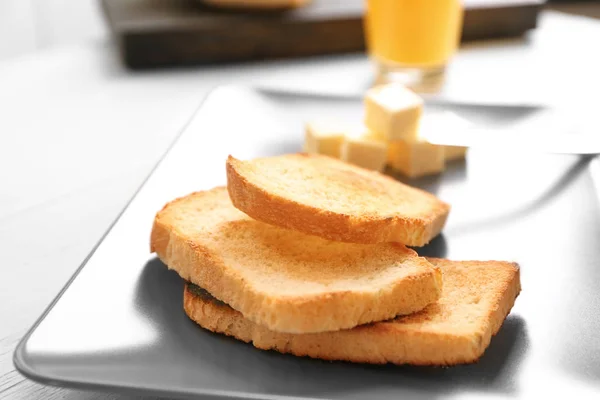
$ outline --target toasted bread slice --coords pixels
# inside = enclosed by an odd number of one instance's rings
[[[195,193],[169,203],[156,215],[151,238],[151,248],[169,268],[174,269],[184,278],[208,290],[217,298],[232,306],[247,318],[272,330],[297,333],[306,332],[332,331],[415,312],[422,309],[439,298],[442,289],[441,272],[429,262],[401,244],[364,245],[334,242],[266,224],[252,219],[232,206],[225,186],[208,191]]]
[[[423,246],[442,231],[451,207],[429,193],[406,185],[378,172],[368,170],[322,155],[290,154],[280,156],[241,161],[230,156],[227,161],[228,190],[234,206],[257,220],[336,241],[359,243],[399,242],[409,246]]]
[[[227,305],[216,301],[208,295],[204,295],[188,285],[184,293],[184,308],[187,315],[205,329],[234,337],[245,342],[251,342],[259,349],[270,350],[321,359],[380,364],[384,363],[426,365],[453,365],[477,361],[487,348],[493,335],[497,333],[521,290],[519,269],[516,264],[506,262],[452,261],[431,259],[433,263],[441,267],[444,279],[444,291],[440,300],[418,313],[411,315],[341,331],[307,334],[290,334],[274,332],[245,318]]]

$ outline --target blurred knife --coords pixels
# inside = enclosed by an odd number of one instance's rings
[[[539,118],[534,121],[493,128],[479,126],[463,119],[450,112],[445,112],[440,115],[424,117],[420,131],[421,138],[432,144],[454,146],[462,146],[474,148],[487,148],[507,152],[524,152],[585,155],[600,154],[600,127],[594,127],[573,123],[568,120],[552,117]]]
[[[517,130],[473,128],[469,128],[461,132],[432,132],[421,135],[427,142],[438,145],[461,146],[473,148],[491,148],[501,151],[510,152],[517,151],[524,152],[585,155],[600,154],[600,142],[597,137],[586,134],[582,135],[557,131],[546,131],[543,138],[534,138],[529,136],[530,132]]]

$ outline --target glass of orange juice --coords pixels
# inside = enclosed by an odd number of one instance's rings
[[[400,81],[409,86],[418,86],[442,74],[458,46],[462,30],[463,14],[462,0],[366,0],[365,26],[366,42],[369,55],[376,62],[380,81]]]

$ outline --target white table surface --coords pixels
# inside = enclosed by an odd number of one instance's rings
[[[18,341],[43,311],[88,254],[161,156],[192,112],[210,89],[222,83],[257,83],[267,86],[346,93],[361,93],[372,81],[370,65],[363,55],[355,55],[232,66],[132,73],[122,67],[110,42],[48,50],[10,59],[0,65],[0,200],[0,246],[4,257],[0,271],[0,398],[47,399],[122,399],[130,397],[45,387],[25,379],[12,366],[12,352]],[[600,51],[591,51],[600,36],[600,21],[545,12],[538,30],[524,40],[464,47],[452,64],[444,97],[459,101],[494,100],[509,102],[542,102],[576,109],[595,99],[600,87]]]

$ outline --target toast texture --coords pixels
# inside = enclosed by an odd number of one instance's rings
[[[513,263],[493,261],[456,261],[429,259],[441,268],[444,279],[444,293],[438,302],[415,314],[340,331],[308,334],[291,334],[274,332],[263,326],[255,324],[227,305],[216,301],[209,296],[200,296],[188,286],[184,291],[184,308],[187,315],[205,329],[227,335],[249,343],[260,349],[327,360],[349,361],[357,363],[431,365],[447,366],[475,362],[482,356],[513,306],[521,290],[519,267]]]
[[[450,205],[440,200],[428,192],[403,184],[386,175],[321,155],[299,153],[244,161],[229,156],[226,165],[228,191],[234,206],[255,219],[271,224],[336,241],[370,244],[388,242],[398,242],[410,246],[424,246],[442,231],[450,211]]]
[[[182,278],[207,290],[216,298],[227,303],[249,320],[275,331],[298,333],[328,331],[350,328],[364,323],[389,319],[397,315],[405,315],[421,310],[438,299],[442,290],[441,271],[405,245],[394,243],[367,245],[335,242],[270,225],[252,219],[231,205],[226,187],[219,187],[212,190],[194,193],[170,202],[156,215],[151,236],[151,249],[171,269],[177,271]]]

